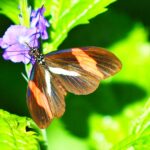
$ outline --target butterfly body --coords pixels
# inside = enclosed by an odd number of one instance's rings
[[[85,95],[91,93],[96,90],[99,84],[100,80],[104,79],[118,72],[121,68],[121,63],[117,57],[113,53],[109,52],[102,48],[94,47],[85,47],[81,48],[73,48],[50,53],[45,55],[40,54],[37,49],[31,48],[29,55],[35,59],[35,63],[32,69],[28,85],[27,100],[28,107],[32,117],[37,124],[41,128],[46,128],[54,118],[61,117],[65,111],[65,95],[69,92],[79,95]]]

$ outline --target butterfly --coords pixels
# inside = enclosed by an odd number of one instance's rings
[[[120,61],[115,55],[108,51],[102,48],[92,46],[90,47],[72,48],[49,53],[45,55],[41,54],[36,48],[30,48],[29,55],[35,59],[35,63],[33,66],[28,83],[27,96],[27,104],[31,115],[33,119],[40,128],[47,128],[53,119],[61,117],[65,111],[65,97],[68,92],[73,93],[77,95],[84,95],[89,94],[93,92],[98,88],[100,81],[113,75],[119,71],[122,66]]]

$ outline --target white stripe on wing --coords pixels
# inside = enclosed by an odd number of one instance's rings
[[[51,95],[51,80],[50,82],[51,78],[50,73],[49,71],[45,69],[45,74],[46,86],[47,92],[49,95],[50,97]]]
[[[80,74],[74,71],[71,71],[60,68],[54,67],[49,67],[49,69],[52,73],[64,75],[71,76],[80,76]]]

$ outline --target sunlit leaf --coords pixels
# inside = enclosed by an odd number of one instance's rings
[[[130,136],[129,136],[116,145],[113,149],[115,150],[126,149],[131,149],[142,150],[140,149],[148,150],[150,146],[150,142],[149,144],[150,138],[150,119],[149,121],[150,115],[150,100],[149,100],[146,105],[144,109],[143,108],[143,112],[134,122],[134,124],[130,134]]]
[[[50,12],[50,20],[51,26],[50,37],[50,41],[51,43],[47,45],[45,51],[43,52],[47,53],[48,51],[57,49],[57,48],[67,36],[68,32],[74,27],[78,25],[83,24],[89,23],[89,20],[99,14],[107,10],[106,7],[111,3],[115,1],[113,0],[70,0],[65,1],[63,0],[51,0],[50,2],[49,0]]]
[[[140,135],[144,134],[148,134],[149,133],[150,135],[150,99],[149,99],[146,104],[141,115],[135,120],[131,133],[132,134],[142,134]]]
[[[45,149],[44,143],[42,137],[41,132],[31,120],[25,117],[20,117],[16,115],[14,115],[2,110],[0,110],[0,148],[5,150],[14,149],[22,149],[27,148],[25,149],[32,150],[39,149],[41,143]]]
[[[19,12],[19,5],[18,0],[12,0],[14,1],[6,0],[0,0],[0,14],[2,14],[9,18],[11,20],[15,23],[18,24],[19,22],[19,16],[18,18]]]

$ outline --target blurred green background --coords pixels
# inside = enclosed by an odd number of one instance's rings
[[[142,112],[145,104],[150,97],[150,52],[150,45],[149,41],[150,29],[150,20],[149,16],[150,12],[150,1],[148,0],[139,1],[135,0],[118,0],[109,6],[108,11],[92,19],[89,24],[79,26],[70,31],[65,41],[60,45],[59,49],[64,49],[72,47],[93,46],[105,47],[117,55],[122,62],[123,66],[122,71],[113,77],[101,82],[100,86],[97,91],[87,96],[77,96],[69,93],[66,98],[66,111],[64,115],[61,119],[55,119],[47,130],[48,141],[50,150],[108,150],[112,145],[117,143],[125,138],[129,135],[131,129],[131,125]],[[1,70],[0,77],[0,93],[1,97],[0,104],[0,108],[9,111],[9,112],[23,116],[30,116],[27,109],[26,102],[26,90],[27,84],[21,74],[22,72],[25,73],[23,64],[16,64],[9,61],[5,61],[0,54],[0,66]],[[12,22],[3,15],[0,15],[0,35],[1,37]]]

